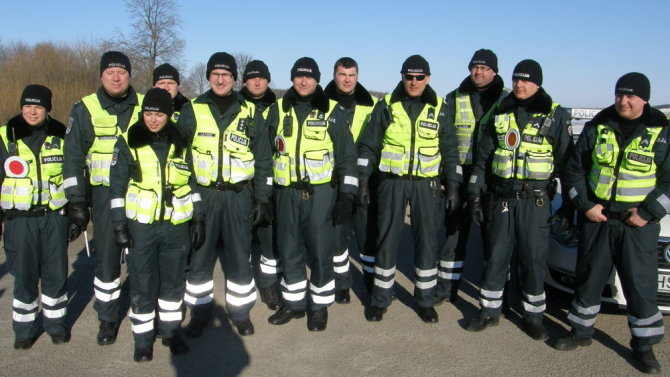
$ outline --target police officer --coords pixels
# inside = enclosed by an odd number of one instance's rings
[[[374,272],[374,236],[376,229],[376,222],[372,221],[370,225],[373,225],[372,232],[368,233],[368,213],[376,209],[376,203],[366,208],[355,206],[351,222],[338,226],[335,232],[337,247],[333,260],[335,272],[335,302],[345,304],[350,302],[350,289],[352,285],[352,277],[350,271],[348,244],[350,233],[353,228],[363,270],[366,287],[371,288],[372,276]],[[335,62],[333,76],[333,80],[324,88],[324,93],[331,99],[336,101],[344,110],[347,116],[347,124],[355,143],[369,122],[373,108],[377,100],[358,81],[358,63],[350,57],[342,57]],[[375,178],[379,174],[372,173]],[[375,219],[373,211],[371,219]]]
[[[274,325],[281,325],[305,315],[305,308],[309,309],[307,325],[309,331],[321,331],[326,329],[328,316],[327,307],[333,303],[335,286],[333,265],[335,225],[346,223],[351,216],[358,183],[356,172],[356,153],[351,134],[346,128],[344,115],[335,102],[329,99],[318,84],[320,77],[319,67],[313,58],[303,57],[296,61],[291,70],[291,78],[293,85],[277,103],[271,106],[268,116],[269,136],[274,139],[273,174],[275,193],[278,249],[283,266],[283,276],[281,287],[284,305],[267,320]],[[308,285],[305,267],[309,267],[311,272]],[[309,306],[306,297],[309,289]]]
[[[513,73],[513,92],[504,98],[484,129],[468,188],[474,220],[478,224],[483,221],[481,196],[487,187],[493,196],[490,217],[486,230],[490,243],[490,254],[480,292],[481,311],[478,316],[470,320],[466,326],[467,331],[480,331],[498,324],[502,304],[503,288],[507,278],[511,257],[516,247],[521,275],[523,314],[523,330],[535,340],[547,340],[548,334],[542,323],[545,306],[544,277],[548,247],[550,204],[548,186],[556,172],[561,172],[565,161],[572,149],[569,115],[542,89],[542,69],[537,61],[526,59],[517,64]]]
[[[219,255],[226,279],[226,307],[229,317],[241,336],[254,334],[254,327],[249,317],[249,313],[257,298],[251,263],[251,233],[253,224],[269,220],[271,208],[269,200],[271,189],[271,152],[262,116],[255,106],[232,89],[237,76],[237,65],[233,56],[224,52],[216,52],[209,58],[206,75],[212,88],[183,107],[178,124],[190,140],[198,192],[202,195],[206,222],[204,243],[191,260],[185,295],[185,301],[191,309],[191,320],[186,329],[186,337],[199,337],[211,319],[213,310],[213,267]],[[218,254],[216,248],[220,236],[223,240],[223,255]]]
[[[63,140],[65,133],[65,125],[50,117],[52,93],[47,87],[40,85],[27,85],[21,96],[21,114],[10,119],[0,134],[1,143],[0,150],[0,181],[1,185],[0,204],[5,227],[4,244],[9,272],[14,276],[13,306],[12,325],[15,335],[14,349],[26,350],[31,348],[38,334],[37,317],[41,301],[44,327],[54,344],[68,343],[70,339],[70,333],[65,323],[66,307],[68,299],[66,286],[68,267],[67,249],[68,243],[68,218],[63,214],[67,202],[63,185]],[[74,232],[71,239],[76,238],[80,233]]]
[[[480,49],[475,52],[470,61],[468,67],[470,75],[463,80],[458,88],[446,95],[445,102],[445,111],[447,115],[447,124],[454,127],[458,142],[459,162],[463,169],[463,181],[468,182],[471,174],[475,152],[478,147],[482,125],[486,124],[501,101],[509,92],[504,86],[503,80],[498,74],[498,64],[497,57],[493,51],[486,49]],[[447,300],[454,302],[458,295],[460,280],[464,265],[465,254],[471,223],[471,217],[465,208],[461,206],[446,218],[447,225],[447,238],[438,255],[438,282],[435,301],[436,306]],[[460,185],[459,197],[467,197],[467,185]],[[487,243],[481,242],[485,247]]]
[[[155,68],[153,72],[153,86],[156,88],[161,88],[169,92],[172,98],[174,111],[172,115],[172,121],[177,122],[179,115],[184,104],[190,101],[179,91],[180,81],[180,76],[178,70],[168,63],[164,63]]]
[[[560,350],[571,350],[591,344],[597,314],[600,309],[601,293],[614,267],[618,270],[627,304],[628,322],[632,337],[631,344],[634,359],[644,373],[660,373],[661,367],[654,355],[652,346],[661,342],[664,335],[663,319],[656,302],[658,274],[657,243],[660,229],[659,222],[670,210],[670,161],[668,147],[670,132],[665,114],[649,106],[650,86],[647,76],[633,71],[622,76],[615,85],[615,104],[603,110],[586,124],[576,144],[576,150],[567,164],[564,186],[573,202],[583,214],[577,262],[577,286],[568,317],[572,330],[569,336],[557,341],[555,347]]]
[[[360,190],[364,190],[372,171],[378,166],[382,176],[378,189],[378,219],[377,252],[374,271],[374,283],[370,305],[364,310],[367,321],[380,321],[391,302],[398,250],[401,244],[401,238],[407,204],[411,205],[411,220],[416,253],[415,260],[416,277],[414,294],[417,314],[424,322],[433,323],[438,322],[438,313],[433,309],[437,274],[437,253],[441,246],[439,234],[446,232],[444,225],[445,208],[450,212],[458,206],[458,185],[462,178],[456,147],[456,139],[453,127],[447,127],[443,103],[430,86],[430,68],[428,63],[421,55],[412,55],[406,59],[401,68],[401,81],[391,94],[386,95],[375,107],[369,124],[359,139],[359,168],[361,179]],[[446,189],[446,195],[441,189],[442,184]]]
[[[189,221],[199,213],[200,196],[191,189],[195,182],[191,178],[192,168],[187,158],[188,142],[170,118],[173,110],[171,95],[161,88],[153,88],[146,93],[142,105],[142,117],[117,141],[110,176],[111,213],[118,246],[128,249],[127,259],[130,284],[130,317],[135,345],[134,361],[151,361],[153,353],[152,348],[155,335],[154,320],[158,310],[162,343],[170,348],[173,354],[185,354],[189,349],[178,334],[182,316],[181,309],[185,283],[183,274],[186,264],[187,255],[190,250]]]
[[[254,227],[253,231],[260,244],[259,275],[258,287],[261,301],[271,310],[277,310],[280,306],[278,295],[274,285],[281,268],[275,243],[273,239],[273,230],[274,226],[271,222],[263,221]],[[257,111],[262,113],[264,120],[267,116],[270,105],[276,102],[276,97],[273,91],[269,89],[271,77],[268,67],[262,60],[252,60],[247,64],[243,73],[243,80],[244,86],[239,93],[248,101],[256,105]]]
[[[131,65],[127,56],[117,51],[108,51],[102,55],[100,62],[101,86],[97,92],[84,97],[72,107],[64,146],[65,160],[63,168],[64,183],[69,204],[68,214],[71,222],[85,230],[90,218],[87,194],[91,197],[94,228],[95,270],[94,288],[96,299],[94,305],[100,321],[97,343],[102,346],[112,344],[116,341],[120,288],[120,249],[115,243],[113,227],[110,216],[109,175],[113,152],[117,137],[127,130],[127,126],[137,122],[142,98],[129,84],[131,76]]]

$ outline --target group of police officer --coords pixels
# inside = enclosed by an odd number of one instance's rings
[[[70,334],[64,322],[66,308],[67,242],[76,239],[92,217],[95,233],[95,306],[100,323],[97,341],[100,346],[115,343],[119,319],[120,259],[128,260],[135,361],[151,361],[155,335],[176,355],[189,351],[180,334],[184,303],[192,314],[183,332],[189,339],[200,336],[211,320],[214,304],[213,268],[218,258],[224,271],[226,311],[240,336],[255,333],[249,314],[258,296],[274,312],[267,321],[278,326],[306,315],[309,331],[323,331],[327,325],[329,304],[350,302],[351,277],[348,252],[351,236],[355,239],[370,300],[363,313],[368,321],[381,321],[392,301],[397,259],[408,205],[415,249],[415,311],[425,323],[439,322],[435,306],[456,299],[471,222],[481,227],[486,266],[479,295],[481,313],[467,322],[466,331],[481,331],[499,323],[513,252],[517,255],[522,291],[523,329],[532,339],[546,341],[544,277],[548,247],[550,206],[560,174],[565,205],[558,212],[570,220],[576,208],[582,232],[577,269],[577,290],[568,318],[573,330],[554,345],[560,351],[590,345],[602,290],[614,266],[619,271],[628,305],[632,355],[643,372],[657,373],[661,370],[652,349],[664,335],[663,318],[656,305],[656,244],[660,220],[670,209],[670,159],[668,155],[668,119],[649,105],[650,83],[642,73],[626,73],[615,84],[615,103],[588,122],[574,147],[569,116],[542,88],[542,69],[535,60],[521,60],[513,70],[511,91],[505,88],[494,52],[480,48],[468,63],[470,75],[443,100],[430,86],[430,64],[420,55],[409,56],[402,65],[400,83],[379,101],[358,82],[358,63],[347,56],[335,62],[333,80],[322,90],[318,64],[309,56],[298,59],[289,73],[293,86],[278,100],[269,88],[270,71],[263,61],[250,61],[243,72],[244,89],[233,91],[239,69],[233,55],[220,51],[210,56],[205,73],[211,88],[190,102],[179,91],[179,72],[167,63],[154,70],[154,87],[143,96],[130,87],[131,63],[121,52],[107,51],[100,59],[101,89],[75,103],[67,127],[50,117],[51,91],[42,85],[28,85],[21,96],[22,113],[10,120],[0,134],[1,194],[8,265],[15,278],[13,323],[16,349],[29,349],[37,337],[36,318],[41,302],[45,327],[54,344],[69,342]],[[262,248],[257,266],[252,265],[253,236]],[[254,267],[259,268],[259,283],[254,280]]]

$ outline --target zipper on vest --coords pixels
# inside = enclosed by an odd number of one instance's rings
[[[619,145],[619,153],[617,157],[617,161],[613,173],[614,182],[612,186],[608,209],[611,208],[612,204],[616,201],[616,191],[618,183],[618,175],[622,161],[624,153],[625,148],[621,148],[622,143],[620,143],[618,136],[615,132],[615,139]],[[623,137],[622,140],[623,142]]]
[[[37,205],[40,206],[42,205],[42,180],[41,163],[41,159],[42,153],[41,149],[44,143],[45,142],[43,142],[39,152],[35,159],[36,165],[37,178],[38,190],[38,200]]]
[[[414,163],[414,155],[416,132],[417,122],[419,122],[419,119],[421,114],[419,114],[419,115],[415,121],[411,128],[410,149],[410,159],[408,167],[408,172],[410,180],[412,179]],[[407,111],[403,109],[406,113],[407,113]],[[408,116],[409,118],[409,114],[407,114]]]
[[[301,123],[299,121],[298,126],[296,144],[296,162],[295,166],[296,174],[296,182],[302,182],[302,177],[300,173],[300,165],[302,160],[301,157],[300,146],[301,148],[302,132],[303,125],[309,117],[309,112],[308,115]],[[297,121],[297,113],[295,118]],[[293,112],[296,110],[292,110]],[[290,182],[290,176],[289,179]]]

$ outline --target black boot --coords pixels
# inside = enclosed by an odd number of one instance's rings
[[[366,320],[372,322],[377,322],[382,320],[383,318],[383,314],[386,313],[387,309],[373,306],[369,306],[365,308],[364,313]]]
[[[470,320],[467,325],[465,329],[471,332],[477,332],[482,331],[488,327],[497,326],[499,323],[499,318],[488,317],[482,314]]]
[[[321,308],[310,313],[308,317],[307,326],[309,331],[321,331],[325,330],[327,325],[328,315],[327,308]]]
[[[251,320],[249,319],[245,319],[235,322],[234,325],[237,330],[239,335],[244,336],[246,336],[253,335],[255,331],[254,326]]]
[[[69,332],[65,332],[63,333],[58,333],[51,335],[50,336],[53,344],[56,345],[67,343],[69,342],[71,338],[71,334]]]
[[[280,307],[280,302],[276,290],[274,286],[269,286],[271,287],[259,288],[259,292],[261,301],[267,305],[268,309],[273,310],[278,310]]]
[[[170,338],[163,338],[161,342],[165,346],[169,347],[171,353],[175,355],[179,355],[186,354],[189,350],[189,348],[182,338],[178,334]]]
[[[117,334],[116,323],[114,322],[108,322],[100,319],[99,331],[97,335],[97,345],[110,345],[114,343],[116,339]]]
[[[36,339],[37,338],[32,338],[16,339],[14,343],[14,349],[17,350],[27,350],[31,348],[34,343]]]
[[[188,338],[196,338],[201,336],[203,331],[207,327],[208,323],[204,321],[191,317],[190,321],[184,330],[184,335]]]
[[[335,302],[339,304],[346,304],[350,303],[351,299],[350,297],[350,293],[349,289],[340,289],[342,290],[337,290],[335,293]]]
[[[268,322],[275,325],[282,325],[289,322],[292,319],[296,319],[301,318],[305,316],[305,310],[299,311],[292,311],[288,306],[284,304],[276,313],[272,315],[268,318]]]
[[[437,323],[439,319],[438,315],[434,308],[432,307],[417,307],[416,310],[417,313],[423,322],[428,323]]]
[[[639,367],[642,372],[650,374],[660,374],[661,367],[654,354],[653,349],[649,349],[644,351],[633,351],[633,359],[637,362]]]
[[[546,329],[541,322],[539,323],[524,320],[523,324],[523,328],[526,333],[532,338],[539,341],[544,341],[548,339],[549,335]]]
[[[134,354],[134,361],[139,362],[144,362],[151,361],[153,357],[153,349],[150,347],[146,347],[148,348],[143,348],[135,349]]]
[[[569,351],[574,350],[580,346],[590,346],[592,343],[592,337],[584,338],[578,338],[573,330],[568,336],[557,340],[554,346],[555,349],[563,351]]]

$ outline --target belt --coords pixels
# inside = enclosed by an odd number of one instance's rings
[[[436,179],[439,177],[423,177],[408,175],[402,175],[402,176],[386,172],[381,172],[380,175],[381,179],[401,180],[418,181],[425,180]]]
[[[4,211],[4,217],[10,220],[15,218],[24,217],[43,217],[51,213],[55,212],[61,215],[65,215],[66,213],[65,207],[57,210],[52,210],[46,207],[39,207],[34,209],[28,210],[22,210],[12,209]]]
[[[226,182],[220,182],[220,181],[208,186],[203,186],[206,187],[211,187],[219,191],[233,191],[237,193],[241,192],[243,190],[245,186],[249,184],[249,181],[244,181],[236,183]]]
[[[516,200],[526,199],[530,199],[535,198],[542,197],[547,195],[547,191],[543,189],[525,189],[527,190],[515,191],[511,191],[495,192],[494,195],[496,199],[505,200],[518,199]]]

